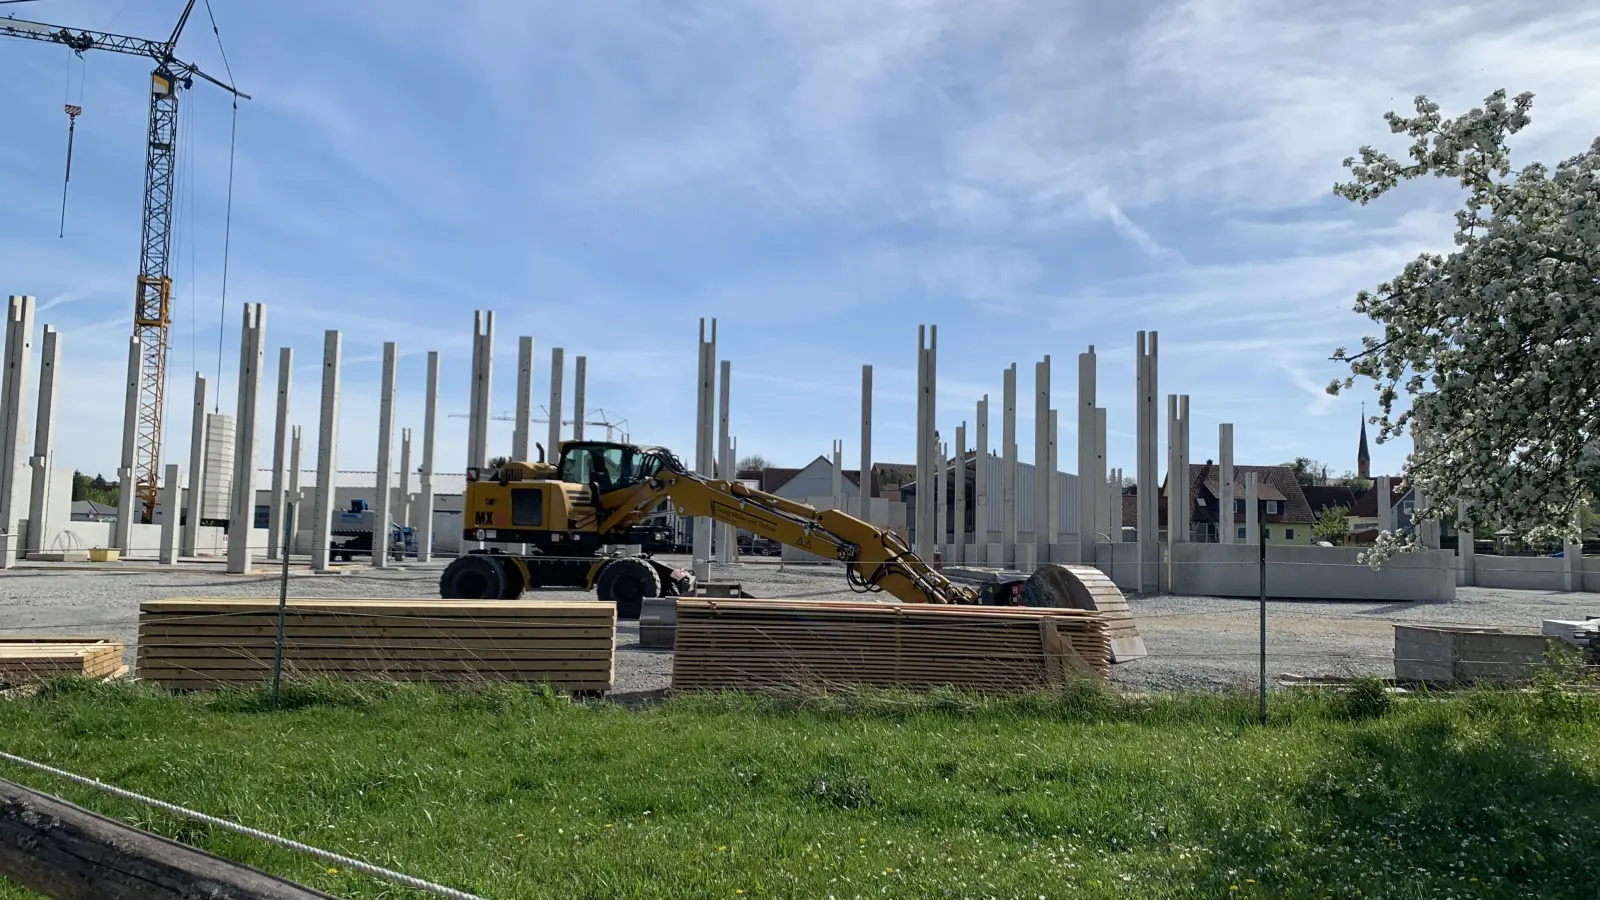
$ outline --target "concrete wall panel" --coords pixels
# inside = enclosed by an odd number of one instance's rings
[[[1358,561],[1359,549],[1273,545],[1268,548],[1267,591],[1269,598],[1287,599],[1374,600],[1406,602],[1454,600],[1456,587],[1455,560],[1452,552],[1424,551],[1396,556],[1376,570]],[[1258,546],[1180,543],[1173,546],[1172,568],[1174,594],[1244,597],[1256,596],[1259,589]]]

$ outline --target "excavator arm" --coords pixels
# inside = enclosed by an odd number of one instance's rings
[[[822,510],[757,490],[736,481],[713,480],[687,470],[670,451],[658,448],[651,451],[662,463],[652,477],[600,496],[599,531],[606,533],[631,526],[666,501],[681,515],[710,518],[763,536],[785,545],[845,563],[850,586],[860,592],[885,591],[904,603],[974,604],[980,602],[976,591],[953,583],[914,554],[896,534],[838,510]]]

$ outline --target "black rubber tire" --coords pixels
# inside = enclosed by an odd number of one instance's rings
[[[500,599],[517,599],[521,597],[527,586],[521,570],[511,558],[507,557],[495,560],[502,573],[503,587]]]
[[[498,562],[482,554],[470,554],[458,558],[449,565],[441,575],[440,584],[440,596],[445,599],[484,600],[501,598],[506,587],[504,573]]]
[[[637,620],[641,613],[644,599],[661,596],[661,586],[659,574],[649,561],[638,557],[626,557],[608,562],[601,571],[596,586],[599,600],[616,603],[618,619],[623,620]]]

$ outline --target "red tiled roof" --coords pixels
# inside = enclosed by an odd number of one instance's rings
[[[1356,498],[1349,511],[1350,516],[1360,518],[1376,518],[1378,514],[1377,505],[1377,486],[1375,478],[1373,484],[1368,490]],[[1408,489],[1403,479],[1397,476],[1390,476],[1391,482],[1390,498],[1392,503],[1396,503],[1406,493]]]

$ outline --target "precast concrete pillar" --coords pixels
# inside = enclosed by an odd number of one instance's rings
[[[1246,543],[1252,546],[1261,546],[1261,530],[1259,488],[1259,481],[1257,472],[1247,472],[1245,477],[1246,501]]]
[[[967,505],[966,490],[966,423],[964,422],[957,426],[955,438],[955,451],[952,461],[954,500],[953,546],[952,561],[959,564],[965,563],[967,555],[966,516]]]
[[[1041,565],[1052,561],[1050,542],[1054,487],[1054,480],[1050,457],[1051,368],[1049,354],[1043,360],[1035,364],[1035,405],[1034,416],[1035,432],[1033,518],[1035,552],[1034,563]]]
[[[182,493],[180,478],[180,465],[168,463],[165,467],[165,482],[161,488],[161,503],[163,514],[160,533],[160,547],[158,560],[161,565],[173,565],[178,561],[179,539],[180,498]]]
[[[412,498],[411,483],[412,470],[411,466],[412,456],[412,428],[403,428],[401,432],[401,447],[399,477],[399,508],[397,519],[402,527],[411,527]]]
[[[1376,479],[1376,510],[1379,530],[1394,533],[1396,529],[1396,523],[1392,502],[1392,491],[1391,478],[1387,476],[1381,476]]]
[[[1096,381],[1097,375],[1095,348],[1090,344],[1088,351],[1078,355],[1078,463],[1077,468],[1079,492],[1079,564],[1091,565],[1095,562],[1100,486],[1105,481],[1103,457],[1097,465]]]
[[[204,479],[207,430],[205,425],[208,402],[208,384],[205,375],[195,372],[188,480],[180,550],[181,555],[192,557],[198,555],[198,531],[203,510],[202,489]]]
[[[511,459],[521,462],[531,461],[531,437],[535,344],[534,338],[530,336],[521,336],[518,342],[518,373],[516,387],[516,420],[514,424]]]
[[[379,439],[377,454],[375,530],[372,545],[371,564],[375,569],[388,566],[392,513],[392,461],[395,393],[397,377],[397,343],[385,342],[383,346],[383,363],[380,386]]]
[[[1012,363],[1003,374],[1002,465],[1001,476],[1001,504],[1002,566],[1011,569],[1018,568],[1017,550],[1018,528],[1016,502],[1018,495],[1018,447],[1016,443],[1017,363]]]
[[[974,461],[974,537],[976,561],[987,566],[991,562],[988,557],[988,546],[990,542],[990,513],[988,471],[989,444],[988,435],[988,395],[986,394],[976,403]]]
[[[1219,462],[1218,535],[1219,543],[1228,544],[1234,543],[1236,530],[1235,515],[1233,423],[1220,423],[1219,428]]]
[[[573,440],[580,441],[585,440],[586,398],[586,388],[587,356],[580,355],[575,358],[574,377],[574,401]]]
[[[421,474],[419,480],[419,498],[415,524],[418,562],[427,562],[431,560],[433,537],[434,487],[434,457],[439,378],[439,359],[437,351],[430,351],[428,355],[425,394],[425,413],[422,441],[422,453]]]
[[[312,566],[315,571],[325,572],[331,569],[331,523],[335,499],[340,396],[340,373],[342,358],[342,335],[337,330],[327,330],[325,334],[319,428],[318,457],[313,526]],[[430,354],[430,377],[436,376],[436,359]]]
[[[1159,503],[1157,449],[1159,430],[1157,399],[1159,394],[1157,332],[1138,331],[1137,335],[1136,412],[1138,422],[1137,445],[1137,530],[1139,553],[1139,591],[1153,592],[1159,589]]]
[[[562,423],[564,412],[564,348],[556,347],[551,350],[551,367],[546,455],[549,462],[556,463],[560,457],[560,446],[562,439]]]
[[[53,446],[55,426],[55,400],[59,387],[59,333],[48,323],[43,328],[33,456],[28,460],[32,474],[28,514],[29,529],[26,550],[32,552],[45,551],[50,529],[59,524],[49,520],[53,467]],[[15,560],[9,546],[3,564],[9,567]],[[176,516],[171,506],[167,515]]]
[[[26,424],[35,300],[33,296],[10,296],[6,333],[5,369],[0,382],[0,528],[1,536],[0,567],[8,568],[13,566],[20,550],[20,522],[22,507],[17,501],[17,476],[26,463]],[[123,494],[137,495],[125,487],[132,482],[124,480]],[[130,454],[126,466],[132,471],[133,462]],[[129,424],[136,422],[136,410]]]
[[[280,351],[278,365],[278,390],[273,449],[273,464],[267,549],[267,557],[277,559],[282,548],[286,482],[286,463],[289,426],[290,399],[293,363],[293,349],[284,346]]]
[[[137,434],[137,423],[142,367],[142,343],[136,335],[130,338],[125,389],[125,409],[123,439],[118,473],[119,487],[118,521],[114,533],[114,545],[125,555],[130,554],[133,525],[137,520],[137,488],[135,476],[135,458]]]
[[[721,480],[736,481],[729,431],[731,360],[720,360],[717,430],[718,476]],[[723,563],[730,564],[735,561],[736,554],[733,549],[735,541],[735,531],[733,525],[726,523],[718,523],[716,546],[716,556]]]
[[[865,363],[862,367],[862,398],[860,452],[860,475],[861,485],[858,513],[862,520],[871,522],[871,500],[873,495],[872,460],[872,416],[873,394],[873,366]]]
[[[262,364],[264,359],[265,309],[261,303],[245,303],[242,316],[233,483],[231,489],[226,571],[230,574],[244,574],[252,570],[254,549],[251,545],[255,519],[255,471],[258,436],[258,403]]]

